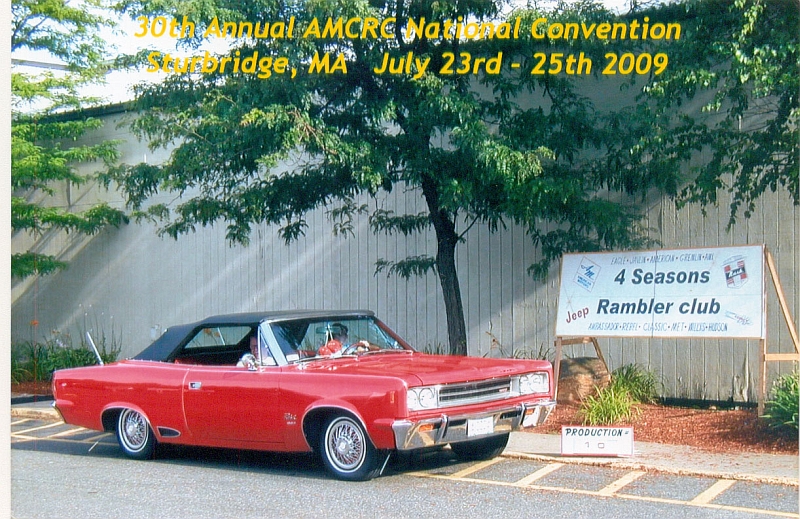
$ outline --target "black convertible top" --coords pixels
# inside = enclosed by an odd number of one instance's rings
[[[295,310],[291,311],[259,312],[228,314],[211,316],[199,321],[192,323],[172,326],[166,329],[164,333],[149,346],[132,358],[138,360],[167,361],[176,350],[180,348],[201,328],[217,325],[247,325],[256,326],[265,321],[280,321],[285,320],[329,318],[333,320],[364,316],[374,317],[374,312],[366,310],[332,311],[317,310]]]

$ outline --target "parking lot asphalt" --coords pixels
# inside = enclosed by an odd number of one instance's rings
[[[561,435],[523,431],[512,433],[503,456],[564,463],[603,466],[632,470],[655,471],[681,475],[695,475],[738,480],[800,486],[800,458],[795,455],[741,452],[737,453],[714,453],[687,446],[640,442],[634,441],[634,454],[628,457],[602,457],[566,456],[561,454]],[[60,420],[60,416],[52,407],[52,400],[33,400],[18,399],[11,404],[11,419]]]

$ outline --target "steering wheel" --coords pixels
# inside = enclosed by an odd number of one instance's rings
[[[257,369],[257,359],[253,354],[249,353],[240,358],[240,362],[251,371]]]
[[[341,354],[344,355],[353,354],[365,351],[371,351],[372,347],[367,340],[361,340],[357,342],[348,346],[343,350]]]

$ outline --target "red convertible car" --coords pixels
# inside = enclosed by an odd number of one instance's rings
[[[53,378],[54,405],[67,423],[102,431],[113,431],[125,455],[138,459],[151,458],[158,443],[288,452],[318,452],[331,475],[344,480],[367,480],[379,474],[393,452],[418,450],[449,445],[456,455],[465,459],[487,459],[498,455],[505,447],[511,431],[542,424],[554,408],[552,366],[546,361],[429,355],[415,351],[370,312],[295,311],[214,316],[192,324],[173,326],[135,358],[109,364],[55,371]]]

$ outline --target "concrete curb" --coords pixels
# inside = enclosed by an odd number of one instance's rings
[[[30,419],[52,421],[60,421],[61,417],[57,410],[53,408],[34,408],[22,407],[20,408],[11,408],[11,415],[12,419]]]
[[[12,394],[11,399],[11,406],[19,405],[24,404],[39,404],[47,402],[51,402],[54,400],[52,395],[43,395],[21,394]]]

